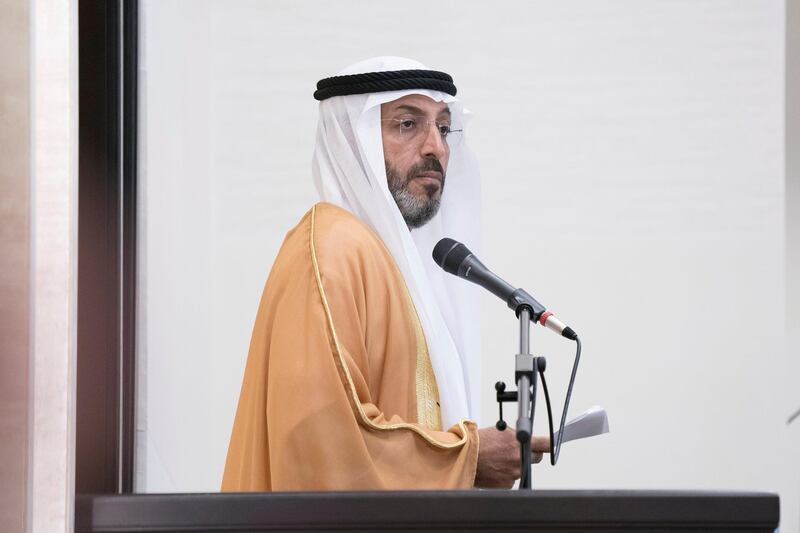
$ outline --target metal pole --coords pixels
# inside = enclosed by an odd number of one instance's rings
[[[518,396],[518,417],[516,429],[516,436],[520,443],[521,457],[521,468],[520,489],[531,489],[531,441],[532,435],[531,398],[531,385],[535,377],[533,357],[530,353],[529,339],[530,335],[530,309],[522,308],[519,315],[520,323],[520,352],[516,358],[516,373]]]
[[[520,320],[520,347],[519,354],[530,354],[529,342],[530,336],[530,312],[527,308],[523,308],[520,312],[519,318]]]

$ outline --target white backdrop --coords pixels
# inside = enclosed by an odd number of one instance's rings
[[[460,96],[476,115],[468,138],[482,162],[486,264],[513,283],[524,287],[575,327],[585,343],[571,413],[599,403],[610,411],[611,434],[565,445],[558,467],[537,466],[533,481],[539,488],[688,488],[780,491],[784,530],[797,530],[800,493],[800,424],[785,426],[794,408],[784,334],[784,2],[775,1],[463,2],[339,2],[146,0],[142,2],[139,383],[137,490],[154,492],[218,490],[252,325],[261,291],[283,236],[316,201],[309,168],[316,121],[315,82],[352,62],[375,55],[406,55],[454,75]],[[512,379],[518,325],[501,302],[485,296],[482,425],[494,423],[493,382]],[[534,350],[547,355],[550,386],[560,411],[573,345],[534,329]],[[541,403],[536,424],[542,432],[547,420]]]

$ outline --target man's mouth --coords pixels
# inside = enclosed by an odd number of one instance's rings
[[[437,171],[425,171],[418,174],[414,177],[423,179],[434,180],[438,182],[441,183],[442,179],[442,173]]]

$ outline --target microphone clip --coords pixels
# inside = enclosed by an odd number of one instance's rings
[[[519,318],[520,314],[523,309],[528,309],[530,316],[531,322],[538,322],[543,313],[546,311],[545,307],[523,289],[517,288],[509,297],[506,303],[510,309],[514,310],[516,316]]]
[[[546,368],[546,358],[542,356],[535,357],[527,354],[517,354],[517,366],[522,368],[518,368],[515,372],[515,379],[518,383],[520,376],[524,375],[528,377],[528,383],[532,383],[533,371],[534,367],[541,376]],[[506,391],[506,383],[502,381],[498,381],[495,385],[496,395],[499,411],[499,417],[495,427],[500,431],[504,431],[508,426],[503,416],[503,403],[518,402],[518,391]],[[520,361],[522,357],[526,361]]]

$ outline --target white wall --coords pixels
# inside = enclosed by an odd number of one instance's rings
[[[459,95],[476,114],[469,139],[480,159],[484,183],[485,261],[511,281],[528,289],[580,331],[586,348],[573,399],[573,413],[598,403],[610,410],[611,434],[565,446],[559,467],[539,466],[534,481],[540,488],[707,488],[781,491],[785,530],[797,529],[800,459],[796,453],[799,435],[784,424],[793,406],[786,399],[798,376],[788,375],[784,341],[784,2],[506,2],[427,2],[143,1],[140,323],[140,403],[137,489],[144,491],[217,490],[259,294],[284,234],[315,201],[309,170],[316,121],[315,82],[352,62],[375,55],[405,55],[455,75]],[[511,378],[518,326],[502,305],[487,296],[484,308],[483,424],[494,422],[493,382]],[[533,346],[549,356],[550,383],[559,410],[573,347],[537,329]]]

